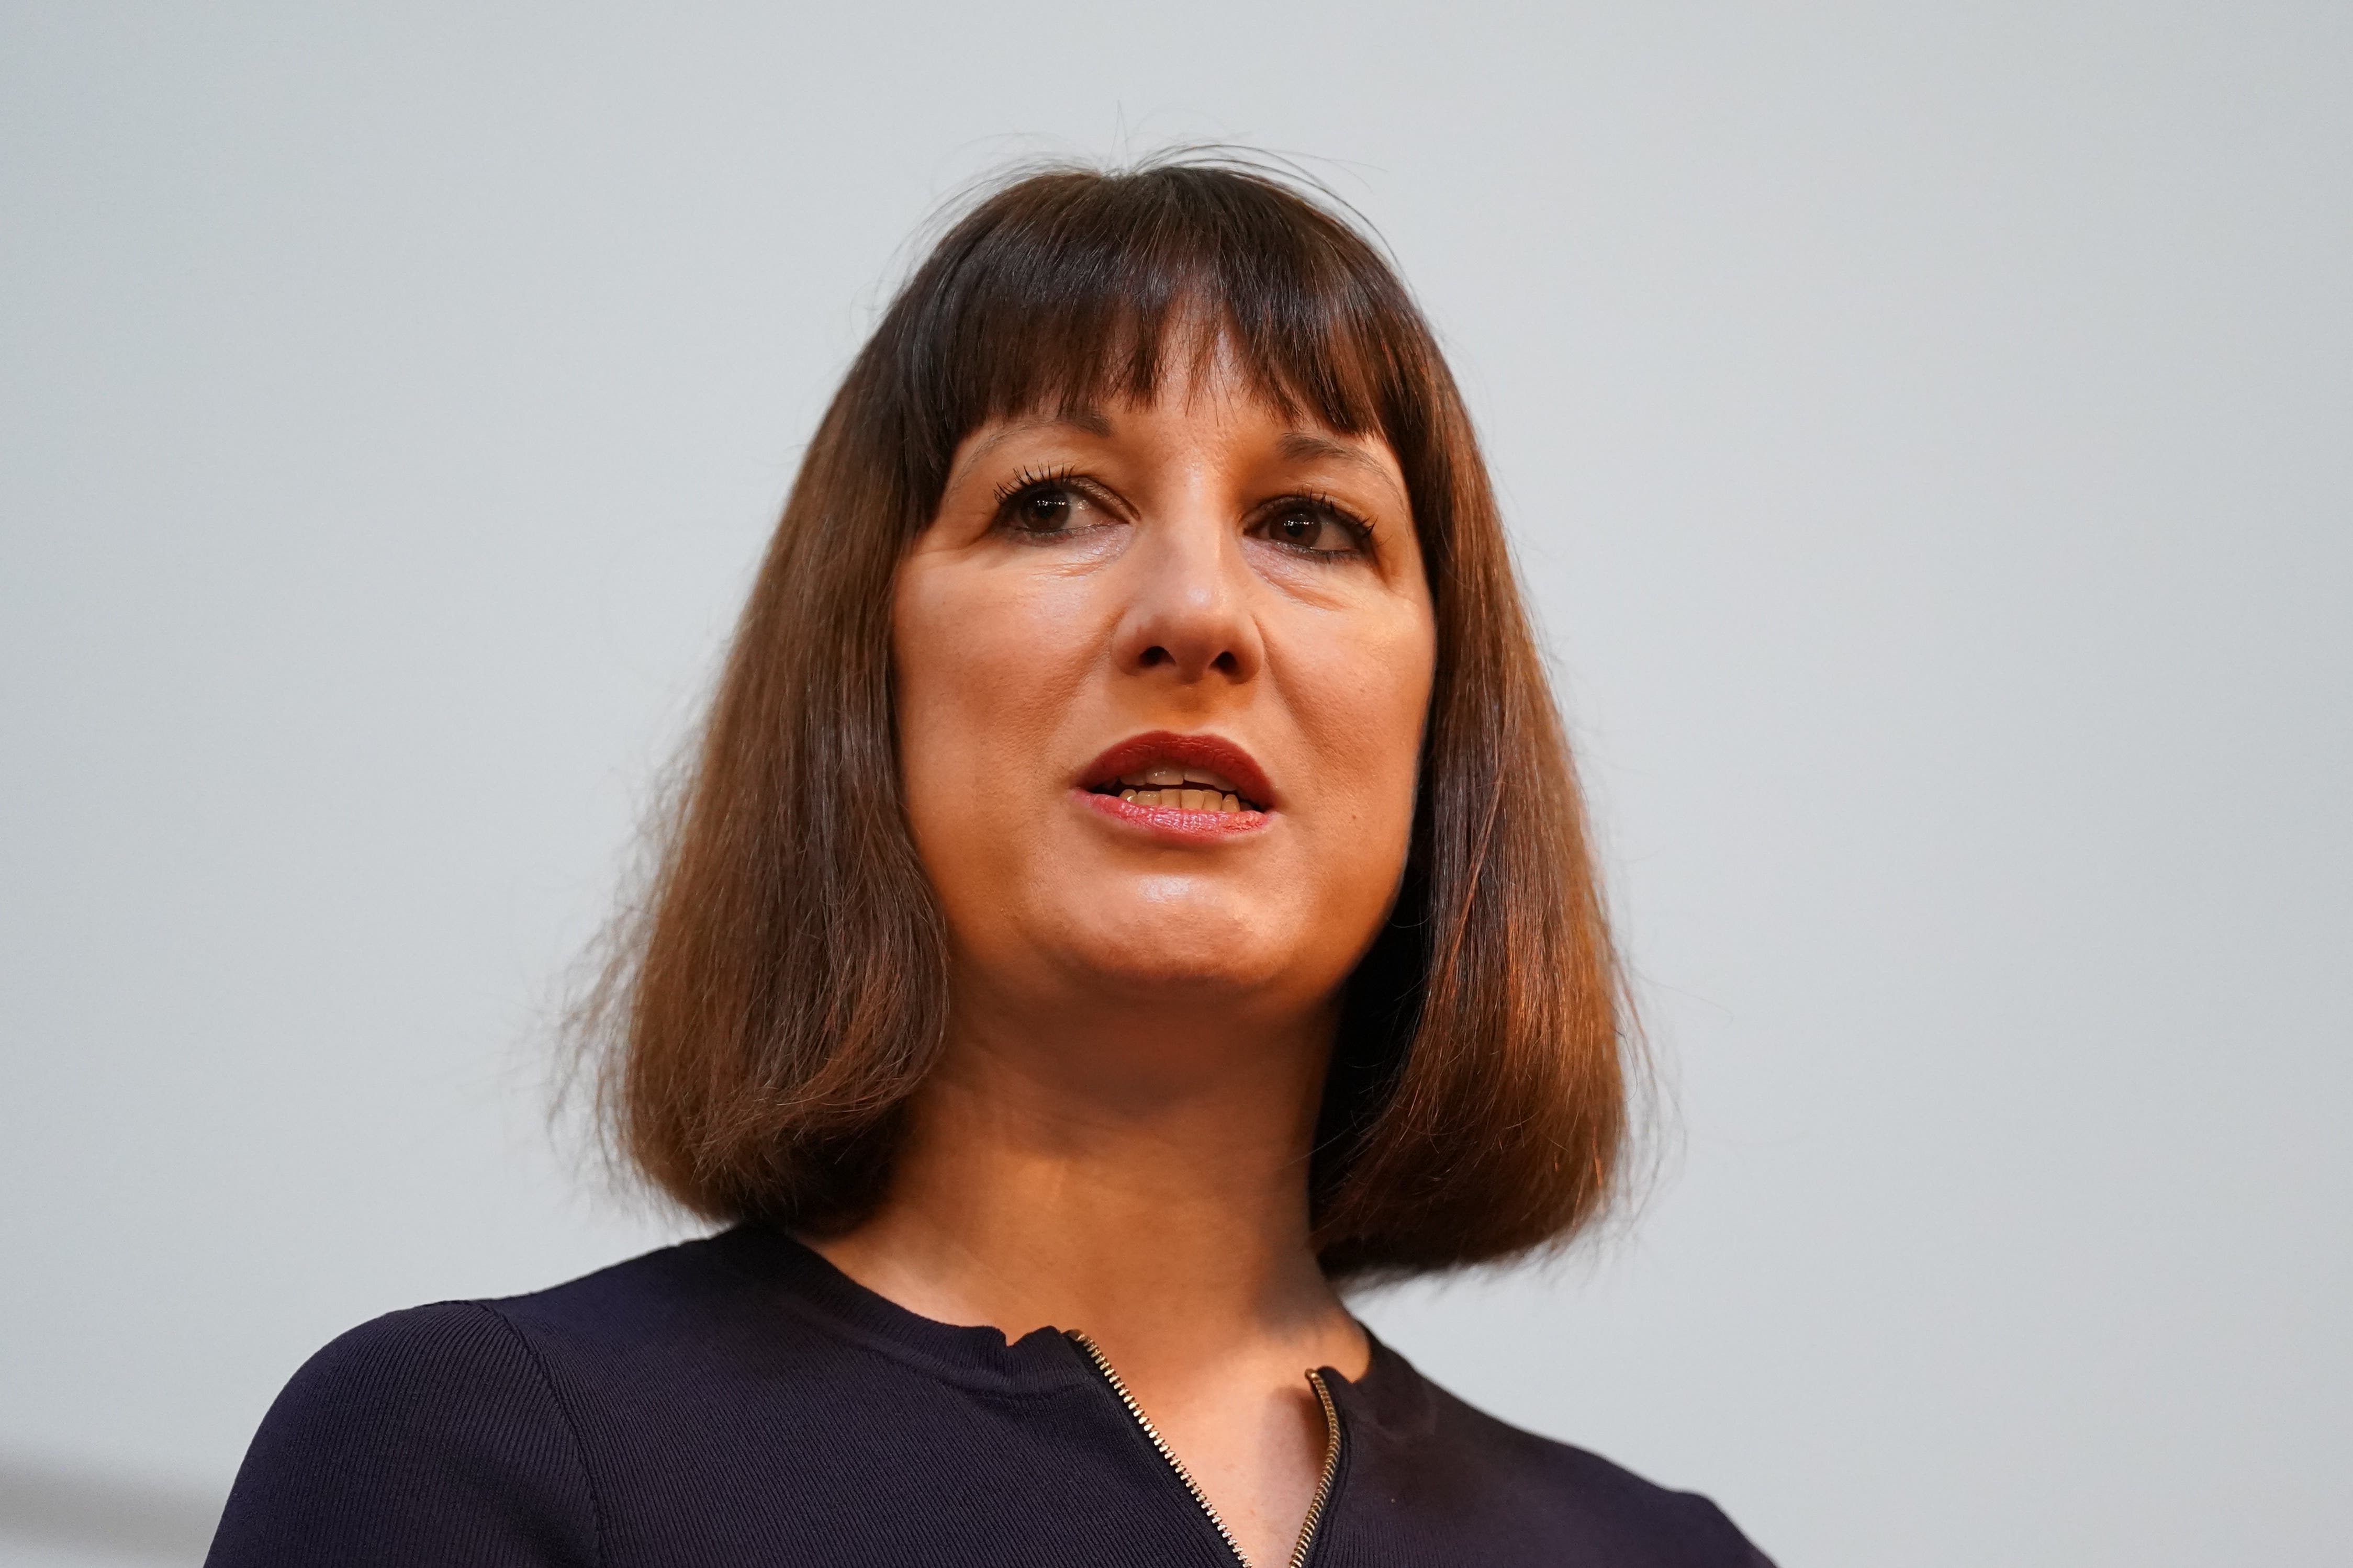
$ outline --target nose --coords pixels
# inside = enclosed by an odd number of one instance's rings
[[[1115,633],[1114,656],[1122,672],[1169,679],[1186,686],[1213,679],[1240,683],[1254,678],[1263,663],[1264,647],[1258,626],[1249,612],[1250,573],[1230,520],[1203,506],[1145,519],[1122,563],[1129,595]]]

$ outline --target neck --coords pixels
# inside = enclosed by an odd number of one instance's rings
[[[942,1061],[911,1107],[908,1131],[884,1203],[857,1229],[814,1244],[844,1272],[910,1310],[944,1321],[995,1326],[1012,1338],[1042,1326],[1085,1330],[1124,1367],[1207,1370],[1245,1355],[1274,1356],[1290,1367],[1331,1363],[1354,1376],[1367,1354],[1359,1331],[1317,1267],[1309,1241],[1307,1166],[1334,1021],[1328,1009],[1267,1021],[1175,1007],[1150,1017],[1066,1009],[1055,1028],[965,1008],[955,1016]]]

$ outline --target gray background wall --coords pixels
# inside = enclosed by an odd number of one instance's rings
[[[650,774],[689,719],[806,435],[927,211],[1009,157],[1227,137],[1306,154],[1385,230],[1447,340],[1485,431],[1585,753],[1624,928],[1681,1129],[1641,1224],[1568,1268],[1375,1300],[1375,1326],[1475,1401],[1717,1499],[1787,1565],[2322,1563],[2353,1533],[2348,991],[2353,554],[2353,10],[2331,5],[1974,3],[1961,5],[1051,5],[591,7],[9,5],[0,11],[0,1559],[31,1564],[193,1561],[252,1425],[296,1363],[348,1324],[418,1300],[532,1289],[676,1234],[590,1194],[541,1121],[546,1016],[609,894]]]

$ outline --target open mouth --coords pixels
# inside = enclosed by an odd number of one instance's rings
[[[1241,794],[1231,781],[1211,769],[1161,766],[1140,769],[1090,788],[1092,793],[1113,795],[1137,806],[1217,813],[1260,810],[1263,807]]]
[[[1268,782],[1256,763],[1244,749],[1218,736],[1162,731],[1135,736],[1109,749],[1082,774],[1079,786],[1091,795],[1114,799],[1131,807],[1213,817],[1267,813],[1274,805]]]

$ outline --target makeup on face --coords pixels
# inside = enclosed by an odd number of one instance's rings
[[[1239,745],[1219,735],[1157,731],[1135,736],[1105,751],[1082,774],[1076,788],[1092,806],[1145,824],[1191,832],[1250,829],[1263,826],[1271,808],[1272,788],[1253,758]],[[1168,820],[1179,815],[1195,820]]]
[[[1411,837],[1420,734],[1432,671],[1431,613],[1415,532],[1390,454],[1372,438],[1302,436],[1295,412],[1266,405],[1225,378],[1176,376],[1152,402],[1113,404],[1089,425],[1018,418],[965,436],[934,521],[911,545],[894,588],[893,653],[900,754],[910,827],[965,972],[1000,988],[1105,999],[1180,984],[1226,998],[1322,997],[1341,982],[1393,902]],[[1372,546],[1315,501],[1324,496],[1365,517],[1383,542]],[[1330,448],[1362,446],[1388,485]]]

